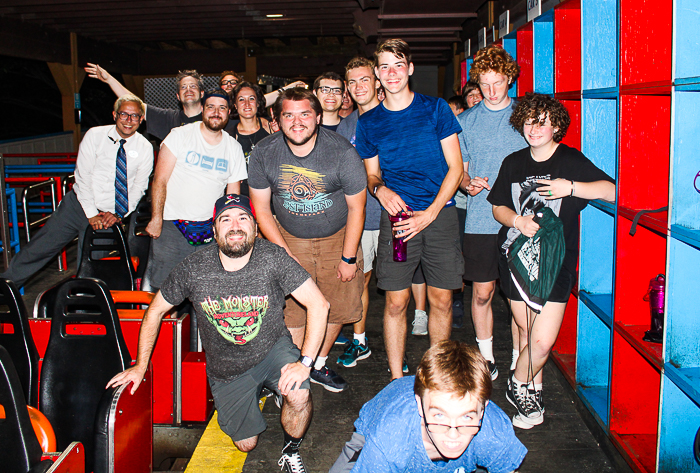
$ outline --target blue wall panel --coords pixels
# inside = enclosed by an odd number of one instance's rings
[[[695,230],[700,230],[700,192],[696,191],[695,185],[700,190],[700,177],[695,179],[700,170],[700,154],[698,148],[700,140],[700,120],[698,120],[700,109],[700,92],[674,92],[674,139],[673,178],[673,201],[672,224],[677,224]]]
[[[700,36],[697,31],[700,24],[700,2],[697,0],[676,0],[676,10],[677,12],[675,28],[676,40],[676,55],[677,59],[675,65],[676,69],[675,74],[675,78],[681,78],[700,77]]]
[[[613,88],[617,86],[618,51],[617,32],[617,0],[582,0],[581,10],[582,20],[582,89],[587,90]]]
[[[533,22],[534,60],[533,70],[534,82],[534,91],[538,93],[547,94],[554,94],[554,30],[553,15],[554,11],[550,10]]]
[[[700,472],[700,466],[695,460],[693,454],[693,444],[694,438],[700,424],[700,410],[697,405],[688,398],[668,377],[664,376],[662,389],[663,393],[661,412],[661,424],[659,434],[659,459],[658,472],[681,472],[685,473]]]

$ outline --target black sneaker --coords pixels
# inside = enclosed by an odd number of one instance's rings
[[[497,368],[494,362],[492,362],[489,360],[487,360],[488,367],[491,375],[492,380],[496,380],[498,376],[499,373]]]
[[[337,358],[337,363],[347,367],[352,367],[356,366],[358,361],[368,358],[371,354],[371,351],[367,344],[360,344],[358,340],[354,340],[345,344],[344,353]]]
[[[339,375],[334,371],[326,366],[323,366],[320,370],[312,369],[310,376],[310,381],[314,383],[322,385],[327,390],[333,392],[342,392],[347,386],[347,382]]]
[[[306,471],[304,464],[301,457],[299,451],[291,453],[283,453],[278,462],[278,466],[280,466],[282,471],[286,473],[305,473]]]
[[[513,426],[525,429],[529,429],[536,425],[540,425],[543,421],[543,412],[537,400],[536,391],[528,389],[527,385],[523,384],[518,387],[516,383],[511,381],[506,392],[506,399],[519,411],[513,418]]]

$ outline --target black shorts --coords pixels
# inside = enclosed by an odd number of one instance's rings
[[[230,381],[220,381],[209,378],[212,393],[218,415],[218,421],[222,430],[235,441],[239,441],[253,437],[263,432],[268,427],[259,408],[259,395],[263,386],[279,394],[278,384],[281,376],[281,368],[287,364],[297,362],[300,352],[288,336],[283,336],[272,348],[264,360],[238,377]],[[301,385],[301,389],[311,389],[308,378]]]
[[[499,271],[498,262],[500,255],[498,247],[498,234],[464,234],[463,252],[465,265],[463,278],[465,281],[480,282],[487,282],[494,281],[499,278]]]
[[[563,267],[562,268],[547,299],[548,302],[567,303],[571,294],[575,281],[575,276]],[[514,301],[523,301],[521,296],[511,277],[507,262],[506,256],[502,255],[499,258],[500,285],[507,298]]]
[[[410,287],[417,267],[421,265],[427,285],[436,288],[452,290],[460,288],[462,284],[461,276],[463,269],[463,260],[459,245],[458,219],[455,206],[442,208],[435,221],[408,242],[407,261],[403,262],[393,262],[393,254],[391,225],[386,211],[382,210],[377,260],[377,284],[380,289],[391,291],[397,291],[406,289]]]

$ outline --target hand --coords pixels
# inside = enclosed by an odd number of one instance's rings
[[[356,276],[357,272],[357,264],[349,264],[341,260],[338,266],[337,277],[341,279],[342,282],[348,282],[352,280]]]
[[[519,230],[522,234],[529,238],[531,238],[536,234],[540,227],[533,219],[535,214],[531,214],[527,216],[521,216],[517,218],[515,224],[515,228]]]
[[[97,79],[107,84],[110,76],[107,71],[102,68],[97,64],[87,63],[87,65],[84,69],[89,77]]]
[[[95,216],[88,219],[89,223],[93,230],[98,230],[106,228],[108,228],[104,226],[103,217],[103,213],[99,213],[99,214]]]
[[[395,192],[383,185],[380,185],[376,191],[375,196],[379,201],[383,208],[391,215],[396,215],[402,211],[408,213],[408,207],[400,196]]]
[[[537,180],[536,182],[543,185],[536,189],[545,200],[553,200],[571,196],[572,182],[567,179],[558,178],[554,180]]]
[[[133,383],[130,393],[133,395],[143,380],[144,376],[146,370],[138,367],[134,366],[114,376],[108,383],[105,389]]]
[[[115,224],[121,221],[121,219],[116,215],[110,212],[103,212],[102,214],[101,212],[103,227],[105,228],[109,228]]]
[[[300,80],[301,81],[296,81],[292,83],[285,85],[284,88],[286,90],[292,88],[299,87],[308,88],[307,84],[304,82]]]
[[[487,177],[482,178],[476,176],[472,178],[466,188],[470,196],[474,196],[480,193],[483,189],[492,190],[488,182],[489,178]]]
[[[392,231],[396,232],[398,231],[402,231],[401,237],[406,241],[410,240],[433,222],[436,217],[427,211],[415,211],[409,219],[398,222],[393,226]]]
[[[281,376],[278,385],[281,394],[287,396],[291,391],[300,389],[301,384],[304,380],[308,379],[312,368],[308,368],[299,362],[293,362],[295,363],[290,363],[282,367],[281,372]]]
[[[161,234],[163,222],[162,219],[152,219],[148,224],[146,228],[145,227],[145,232],[150,236],[155,239],[159,238],[160,234]]]

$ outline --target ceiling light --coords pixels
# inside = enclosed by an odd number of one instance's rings
[[[269,18],[281,18],[285,15],[281,14],[267,14],[266,17]]]

